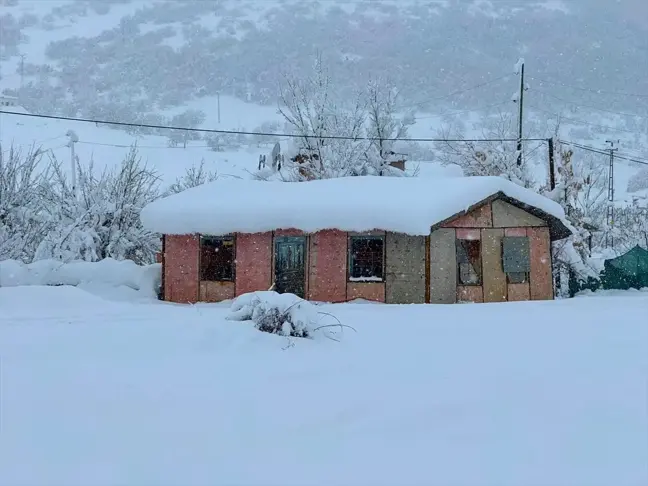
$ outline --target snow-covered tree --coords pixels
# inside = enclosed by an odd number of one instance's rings
[[[516,125],[516,117],[509,113],[502,112],[494,120],[490,118],[486,120],[485,125],[479,138],[496,141],[479,142],[467,141],[462,127],[445,127],[440,130],[439,137],[445,140],[461,140],[457,141],[443,141],[436,144],[437,149],[440,153],[441,162],[448,165],[453,164],[459,165],[463,169],[465,176],[496,176],[503,177],[524,187],[533,187],[534,181],[528,162],[532,148],[525,144],[521,167],[517,163],[518,155],[516,143],[498,141],[504,139],[509,140],[517,138]]]
[[[198,166],[193,166],[187,169],[185,173],[180,177],[177,178],[174,182],[162,195],[165,196],[181,192],[187,189],[201,185],[216,180],[218,176],[217,172],[206,170],[203,158]]]
[[[630,205],[620,208],[615,208],[615,224],[616,230],[614,236],[615,249],[620,253],[624,252],[638,245],[648,250],[648,201],[636,199]]]
[[[315,61],[312,76],[305,78],[287,76],[281,90],[279,111],[295,135],[294,157],[286,157],[285,166],[295,180],[323,179],[363,173],[364,155],[367,145],[361,141],[364,132],[365,112],[364,100],[361,95],[357,95],[352,106],[340,106],[334,102],[330,76],[319,55]]]
[[[205,114],[202,110],[189,109],[177,115],[173,116],[169,122],[171,126],[185,128],[195,128],[201,125],[205,120]],[[168,134],[168,140],[169,146],[175,147],[181,145],[186,148],[188,141],[201,140],[201,133],[196,131],[177,129],[171,129]]]
[[[54,176],[43,195],[47,214],[51,225],[49,230],[43,237],[34,255],[35,259],[52,258],[64,261],[79,260],[94,261],[109,257],[120,260],[129,259],[139,263],[152,263],[159,246],[159,238],[142,227],[139,217],[140,211],[144,206],[158,197],[158,176],[142,162],[137,153],[136,147],[132,147],[120,166],[96,175],[92,161],[85,167],[79,163],[77,168],[78,178],[77,184],[78,198],[74,194],[65,174],[56,160],[52,161]]]
[[[554,266],[557,270],[563,284],[562,288],[567,288],[566,276],[570,271],[579,281],[598,277],[593,265],[590,264],[591,252],[592,231],[602,225],[605,209],[605,168],[596,164],[589,154],[576,158],[574,153],[569,147],[562,145],[556,136],[554,146],[554,159],[556,167],[555,175],[556,187],[552,190],[548,187],[541,188],[541,192],[561,205],[574,231],[573,235],[554,244]]]
[[[393,168],[389,164],[399,158],[395,152],[395,139],[406,139],[408,134],[408,128],[416,122],[412,113],[402,117],[398,117],[397,108],[398,93],[394,85],[389,81],[382,79],[377,79],[369,82],[367,90],[367,125],[366,136],[371,139],[366,153],[368,161],[372,171],[382,174],[387,173],[402,174],[402,171]]]
[[[629,179],[627,187],[627,192],[632,193],[637,192],[641,190],[648,189],[648,167],[644,167],[636,173]]]
[[[49,174],[42,162],[42,152],[34,146],[24,151],[12,146],[6,151],[0,144],[0,260],[7,259],[13,259],[30,262],[43,234],[48,230],[50,223],[45,214],[42,196],[43,185],[47,181]]]

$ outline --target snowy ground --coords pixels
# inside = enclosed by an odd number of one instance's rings
[[[388,306],[372,304],[351,304],[323,307],[359,331],[345,333],[342,342],[297,340],[287,348],[287,339],[260,333],[246,323],[224,321],[228,309],[222,305],[179,306],[155,302],[130,302],[126,294],[107,300],[102,290],[38,286],[0,288],[1,429],[0,440],[0,485],[352,485],[636,486],[648,484],[648,292],[630,292],[545,303],[439,306]]]

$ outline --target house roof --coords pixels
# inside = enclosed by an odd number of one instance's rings
[[[563,238],[571,233],[562,208],[559,204],[532,191],[499,177],[464,177],[429,179],[406,177],[386,177],[368,176],[297,182],[270,182],[250,180],[222,179],[175,194],[151,203],[142,210],[141,219],[147,230],[165,234],[187,234],[198,233],[220,235],[238,232],[252,233],[288,228],[311,232],[327,229],[339,229],[345,231],[366,231],[378,229],[416,235],[428,235],[431,227],[465,213],[489,200],[502,198],[549,222],[553,240]]]

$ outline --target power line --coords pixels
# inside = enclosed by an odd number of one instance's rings
[[[586,145],[580,144],[576,142],[567,141],[563,140],[558,140],[564,144],[569,145],[588,151],[604,155],[609,155],[609,151]],[[635,163],[644,165],[648,165],[648,159],[638,159],[633,157],[629,157],[624,155],[615,154],[615,158],[628,161]]]
[[[558,82],[535,77],[530,78],[535,80],[552,85],[565,87],[577,90],[591,92],[597,94],[611,94],[621,96],[648,98],[648,95],[644,94],[641,94],[622,92],[603,90],[599,90],[590,88],[580,87]]]
[[[304,136],[297,134],[290,134],[262,132],[252,132],[244,131],[181,127],[125,122],[70,117],[54,115],[50,115],[4,111],[0,111],[1,114],[69,121],[97,124],[134,127],[193,132],[240,135],[278,137],[285,138],[304,138]],[[325,135],[308,135],[308,138],[313,138],[329,140],[378,141],[378,140],[391,141],[428,142],[514,142],[518,140],[517,138],[466,139],[460,138],[455,139],[433,138],[401,138],[397,137],[380,139],[375,137],[351,136]],[[545,139],[537,138],[527,138],[526,141],[539,141]]]
[[[469,109],[458,111],[448,111],[443,113],[435,114],[431,114],[428,116],[421,117],[415,116],[416,120],[428,119],[446,116],[453,116],[466,113],[482,111],[495,107],[504,105],[510,103],[510,100],[508,100],[503,102],[497,103],[479,108],[473,109]]]
[[[531,106],[533,109],[547,113],[558,117],[562,119],[577,122],[583,124],[606,129],[623,132],[635,134],[640,133],[636,131],[618,128],[606,125],[597,124],[589,122],[579,119],[567,117],[557,113],[534,106]]]
[[[584,108],[587,108],[609,113],[614,114],[633,117],[646,118],[645,116],[641,115],[622,112],[615,111],[596,107],[591,105],[586,105],[570,101],[560,97],[554,95],[549,93],[542,90],[534,89],[534,92],[537,92],[568,104],[570,104]]]
[[[454,91],[442,96],[431,98],[424,101],[412,104],[398,106],[396,109],[410,108],[419,106],[424,105],[430,102],[440,100],[447,98],[480,88],[492,84],[501,80],[509,77],[509,75],[505,75],[498,77],[482,83],[463,89]]]

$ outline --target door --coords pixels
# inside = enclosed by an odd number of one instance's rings
[[[275,281],[276,291],[280,293],[292,293],[302,298],[305,298],[305,257],[306,237],[279,237],[275,239]]]

